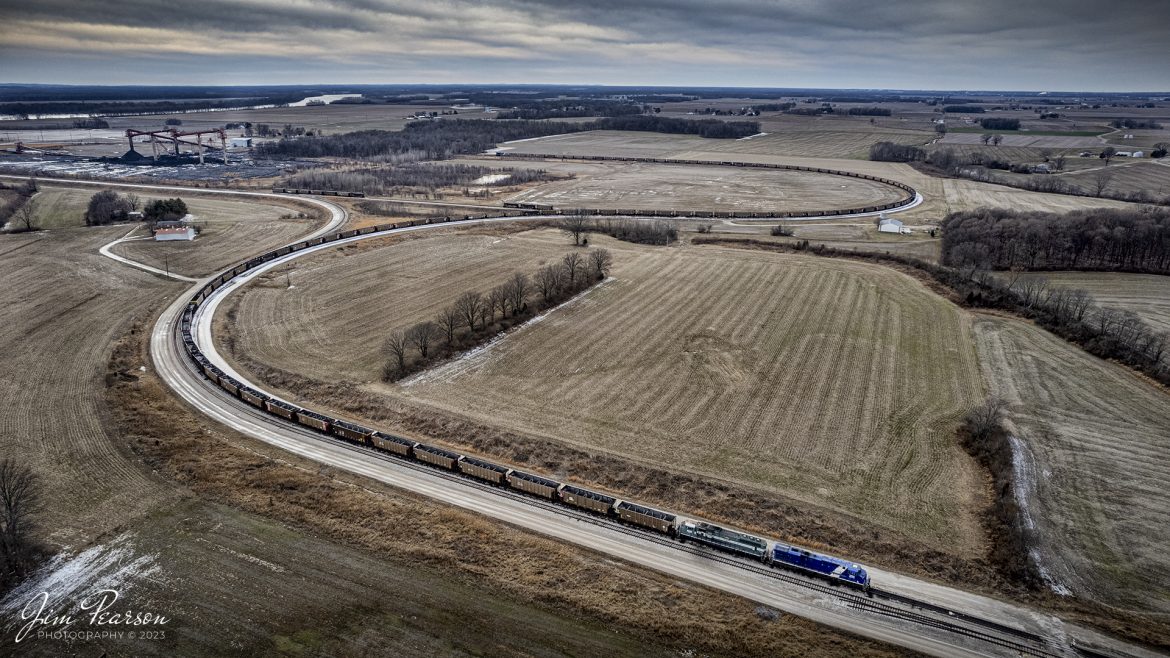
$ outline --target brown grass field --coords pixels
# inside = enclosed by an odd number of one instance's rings
[[[338,252],[300,264],[287,291],[281,273],[251,288],[232,313],[232,348],[265,365],[326,381],[343,381],[427,409],[513,429],[533,436],[724,479],[856,515],[929,544],[970,554],[980,543],[974,510],[981,483],[971,463],[952,439],[958,418],[983,397],[968,321],[958,310],[903,274],[864,264],[701,247],[645,248],[594,237],[615,253],[614,279],[540,322],[513,333],[493,347],[391,387],[375,381],[383,359],[378,346],[393,327],[429,317],[465,289],[485,289],[514,270],[530,270],[543,259],[556,258],[568,248],[558,232],[543,230],[512,235],[421,238],[404,245],[351,253]]]
[[[798,171],[744,169],[725,167],[676,166],[630,163],[607,172],[539,186],[508,198],[512,201],[551,204],[558,207],[578,207],[623,209],[684,208],[704,210],[734,210],[795,211],[857,207],[890,203],[902,198],[905,193],[894,187],[874,181]]]
[[[1009,400],[1014,433],[1031,454],[1017,455],[1016,475],[1024,490],[1025,518],[1034,526],[1040,562],[1054,582],[1067,588],[1077,597],[1109,601],[1124,606],[1148,607],[1164,613],[1170,610],[1170,561],[1164,548],[1170,540],[1170,490],[1170,409],[1166,392],[1123,367],[1097,358],[1025,322],[986,316],[975,325],[980,359],[993,392]]]
[[[99,587],[116,587],[131,609],[156,611],[171,618],[166,639],[157,642],[97,641],[25,641],[20,655],[289,655],[666,656],[693,649],[712,655],[894,654],[888,648],[828,630],[787,614],[768,622],[747,601],[633,569],[354,477],[346,477],[224,430],[176,401],[157,378],[144,346],[155,315],[184,287],[98,256],[97,247],[122,233],[120,226],[0,236],[0,301],[8,311],[0,328],[0,390],[8,400],[0,419],[0,454],[29,464],[42,479],[47,494],[38,517],[41,538],[53,549],[72,555],[88,548],[97,552],[99,566],[64,581],[81,595]],[[19,615],[0,621],[0,641],[11,643]],[[549,570],[552,555],[566,567]]]

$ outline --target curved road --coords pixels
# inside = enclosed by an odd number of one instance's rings
[[[194,370],[177,338],[176,325],[189,297],[211,277],[206,278],[181,294],[160,316],[152,332],[150,352],[160,377],[183,399],[213,419],[241,433],[304,457],[510,523],[516,526],[588,548],[639,565],[731,593],[806,618],[882,641],[938,656],[1000,656],[1017,654],[1000,647],[925,625],[844,607],[837,597],[780,583],[756,572],[711,559],[582,518],[545,509],[524,500],[461,481],[450,481],[396,460],[331,439],[297,425],[284,423],[230,396]],[[1051,615],[871,568],[874,580],[884,588],[1050,637],[1049,653],[1071,655],[1070,640],[1079,639],[1081,644],[1121,648],[1136,655],[1156,655],[1117,643],[1090,630],[1065,624]],[[263,391],[231,368],[214,349],[210,328],[215,306],[251,278],[296,258],[344,243],[386,234],[373,233],[303,249],[244,273],[204,303],[196,319],[196,339],[206,356],[234,378]],[[331,212],[331,221],[302,240],[336,231],[347,219],[344,208],[316,198],[257,192],[205,190],[171,186],[43,179],[41,181],[290,199],[316,204]],[[160,270],[113,255],[104,247],[101,253],[128,265],[165,275]],[[536,219],[541,217],[503,218],[450,223]],[[408,227],[398,231],[431,229],[447,224]]]

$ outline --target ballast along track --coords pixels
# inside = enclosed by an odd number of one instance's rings
[[[658,217],[744,219],[756,218],[805,219],[856,215],[900,209],[914,204],[919,198],[917,191],[912,187],[899,181],[876,176],[834,169],[781,164],[727,161],[614,156],[586,156],[514,153],[499,151],[497,157],[550,160],[595,161],[606,161],[693,166],[720,166],[807,172],[861,179],[877,182],[905,191],[903,197],[892,203],[841,209],[769,212],[765,211],[684,211],[669,209],[625,209],[569,208],[556,207],[546,204],[515,202],[505,202],[504,207],[536,213],[584,214]]]
[[[253,258],[212,278],[189,299],[172,336],[188,358],[188,366],[218,386],[220,395],[232,398],[234,409],[244,409],[252,416],[294,427],[298,432],[432,476],[458,482],[564,516],[750,572],[766,578],[830,595],[848,608],[944,631],[1026,655],[1051,656],[1046,640],[1036,634],[896,594],[868,588],[868,577],[864,584],[868,595],[932,613],[942,618],[878,602],[863,594],[841,590],[839,585],[861,587],[842,578],[841,570],[828,574],[790,564],[755,561],[680,542],[674,532],[675,515],[564,484],[540,475],[525,473],[454,452],[386,434],[292,404],[253,387],[223,372],[204,356],[192,331],[200,306],[238,276],[308,249],[429,226],[482,220],[505,221],[516,217],[445,218],[388,224],[326,235],[290,245]],[[613,501],[601,512],[598,500],[571,500],[563,495],[566,485],[574,490],[629,505],[633,513],[623,515]],[[810,580],[809,576],[826,578],[828,582]],[[463,470],[463,461],[474,466]]]

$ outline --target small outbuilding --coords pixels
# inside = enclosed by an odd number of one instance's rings
[[[229,140],[229,146],[235,148],[252,148],[252,137],[234,137]]]
[[[904,232],[903,223],[899,220],[882,217],[879,221],[878,228],[879,232],[892,233],[900,234]]]
[[[155,241],[168,241],[181,240],[190,241],[194,240],[196,233],[194,227],[188,226],[177,226],[171,227],[156,228],[154,236]]]

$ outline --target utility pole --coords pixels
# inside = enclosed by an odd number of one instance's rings
[[[169,277],[169,255],[164,255],[164,263],[167,276]]]

